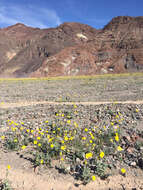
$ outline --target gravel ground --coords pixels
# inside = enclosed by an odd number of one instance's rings
[[[76,101],[82,102],[95,101],[116,101],[143,100],[143,77],[123,77],[121,78],[107,79],[75,80],[44,81],[40,80],[30,81],[4,81],[0,83],[0,95],[1,99],[0,104],[0,135],[7,133],[7,120],[13,120],[16,122],[24,122],[24,125],[34,127],[41,125],[44,121],[48,120],[55,123],[56,115],[58,110],[69,113],[73,110],[73,105],[67,105],[63,102],[69,102]],[[106,189],[111,190],[122,189],[143,190],[143,184],[141,179],[143,179],[143,104],[119,104],[114,102],[110,104],[92,105],[85,105],[79,104],[76,109],[77,113],[70,121],[75,121],[82,127],[92,125],[96,125],[100,126],[107,125],[112,121],[112,113],[121,113],[123,118],[122,127],[123,137],[121,145],[126,151],[122,166],[126,168],[128,172],[126,177],[135,181],[126,181],[122,178],[118,177],[117,189],[114,184],[110,184],[111,181],[116,182],[117,172],[121,165],[114,157],[108,159],[114,166],[113,170],[114,178],[110,177],[108,185],[103,183],[103,181],[99,181],[98,185],[98,189]],[[60,105],[48,104],[41,104],[18,107],[9,107],[5,108],[1,107],[6,103],[19,103],[24,101],[28,102],[35,101],[57,101],[64,103]],[[84,187],[72,187],[69,189],[87,189]],[[94,189],[94,186],[88,186],[88,189]]]
[[[120,77],[100,78],[82,79],[78,79],[56,80],[18,80],[6,81],[8,80],[0,81],[0,102],[10,102],[31,101],[68,101],[66,102],[73,101],[86,102],[91,101],[89,102],[102,101],[116,101],[139,100],[143,100],[143,76],[133,76],[125,77]]]
[[[122,118],[124,118],[122,125],[122,129],[123,137],[121,145],[126,151],[123,162],[121,164],[117,159],[110,156],[109,161],[113,166],[112,171],[115,176],[121,167],[125,167],[130,175],[136,179],[141,178],[143,179],[143,105],[141,104],[138,105],[134,104],[127,104],[129,105],[121,104],[109,104],[105,105],[78,105],[76,110],[78,114],[70,120],[76,121],[79,125],[81,127],[92,125],[98,125],[102,126],[111,122],[112,114],[110,114],[110,111],[118,113],[119,111],[122,115]],[[7,129],[6,131],[7,126],[6,122],[8,119],[17,122],[22,122],[23,120],[25,126],[37,127],[41,125],[47,120],[55,122],[56,118],[56,114],[58,110],[66,112],[70,112],[74,109],[72,105],[45,105],[39,104],[41,105],[32,106],[18,107],[5,109],[1,109],[0,118],[1,134],[7,134]],[[143,186],[138,183],[131,188],[142,189]],[[125,188],[127,184],[124,184],[124,190],[129,188]]]

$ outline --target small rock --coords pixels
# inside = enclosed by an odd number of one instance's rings
[[[143,151],[143,146],[139,148],[141,149],[139,150]]]
[[[66,169],[67,172],[70,172],[70,166],[67,166]]]
[[[126,138],[130,143],[131,141],[131,137],[130,136],[126,136]]]
[[[76,162],[79,163],[80,163],[80,159],[78,158],[76,158]]]
[[[131,166],[135,167],[136,166],[136,162],[131,162],[130,165]]]
[[[134,152],[134,148],[133,147],[129,147],[127,150],[127,152],[131,154],[132,153]]]
[[[138,161],[138,165],[142,170],[143,168],[143,159],[141,157]]]

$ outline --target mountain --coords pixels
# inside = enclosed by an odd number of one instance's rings
[[[138,17],[120,16],[113,18],[102,30],[97,30],[85,24],[70,22],[72,23],[64,23],[56,28],[43,29],[28,27],[23,24],[19,23],[15,25],[0,29],[0,77],[42,77],[53,76],[76,75],[90,75],[108,73],[135,72],[143,72],[143,16]]]

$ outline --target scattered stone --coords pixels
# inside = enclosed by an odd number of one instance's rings
[[[136,165],[136,162],[132,162],[131,161],[130,166],[136,167],[137,163]]]
[[[143,158],[139,158],[138,161],[138,165],[142,170],[143,168]]]

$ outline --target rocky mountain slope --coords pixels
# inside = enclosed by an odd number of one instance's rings
[[[132,72],[143,72],[143,16],[138,17],[121,16],[113,18],[102,30],[97,30],[85,24],[75,23],[62,23],[58,28],[41,29],[28,27],[20,23],[9,27],[0,29],[0,77],[41,77],[52,76],[75,75],[87,75],[109,73]]]

